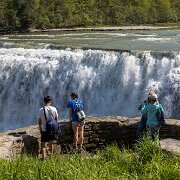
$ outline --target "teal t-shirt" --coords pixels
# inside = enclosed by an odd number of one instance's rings
[[[144,104],[141,109],[142,114],[143,113],[147,113],[147,125],[159,125],[156,115],[157,111],[159,108],[163,111],[164,111],[162,105],[160,104],[153,104],[149,103],[151,104]]]

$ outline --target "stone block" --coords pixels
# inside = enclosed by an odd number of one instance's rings
[[[84,146],[87,148],[96,148],[97,146],[98,145],[94,143],[90,143]]]
[[[102,138],[101,139],[100,137],[99,142],[104,143],[105,143],[106,140]]]
[[[99,134],[93,134],[89,136],[91,137],[89,138],[99,138]]]
[[[84,127],[84,130],[87,131],[91,131],[91,126],[88,125]]]
[[[92,129],[92,131],[96,131],[101,129],[101,125],[99,124],[93,124]]]

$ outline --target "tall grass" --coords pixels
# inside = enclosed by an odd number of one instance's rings
[[[0,179],[5,180],[10,180],[8,179],[17,180],[73,180],[77,179],[82,180],[88,180],[105,179],[109,180],[126,179],[134,180],[137,179],[150,179],[154,180],[157,179],[167,180],[165,179],[174,180],[180,180],[180,156],[175,155],[165,152],[163,152],[159,146],[146,139],[146,140],[139,143],[134,146],[134,149],[119,148],[115,145],[112,145],[99,152],[95,155],[74,154],[54,156],[50,157],[43,161],[37,158],[26,156],[20,157],[16,159],[12,160],[0,160]]]

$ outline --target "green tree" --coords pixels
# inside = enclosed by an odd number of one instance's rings
[[[0,29],[15,30],[25,30],[33,28],[50,28],[86,26],[103,25],[110,25],[112,26],[117,25],[140,24],[151,24],[173,22],[180,22],[180,5],[179,0],[0,0]]]
[[[7,1],[5,0],[1,0],[0,3],[0,29],[6,28],[5,27],[5,26],[7,19],[6,13],[7,5]]]

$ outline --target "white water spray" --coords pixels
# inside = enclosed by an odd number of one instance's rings
[[[146,98],[149,91],[154,91],[159,95],[159,100],[163,105],[166,113],[166,117],[180,118],[180,55],[177,55],[172,58],[168,57],[156,57],[144,52],[140,55],[135,55],[125,52],[124,53],[96,50],[73,50],[69,49],[65,50],[37,49],[9,48],[0,48],[0,114],[0,130],[10,129],[25,126],[36,122],[36,115],[37,111],[42,105],[44,95],[50,95],[53,99],[53,103],[57,108],[61,118],[67,118],[67,109],[66,107],[71,91],[77,91],[85,105],[85,110],[87,115],[121,115],[131,117],[140,115],[137,109],[138,105]]]

